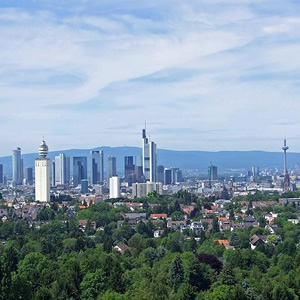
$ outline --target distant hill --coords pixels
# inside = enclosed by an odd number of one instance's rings
[[[166,167],[178,167],[182,169],[206,169],[211,162],[219,168],[219,170],[232,169],[249,169],[253,166],[258,166],[261,168],[271,168],[275,167],[282,168],[283,162],[283,153],[279,152],[249,151],[222,151],[218,152],[198,151],[179,151],[159,149],[158,152],[158,164],[162,164]],[[141,148],[135,147],[99,147],[92,150],[104,150],[104,163],[106,166],[107,156],[115,156],[117,159],[117,169],[123,169],[124,165],[124,156],[136,156],[141,155]],[[90,149],[68,149],[70,150],[53,151],[49,153],[48,157],[53,161],[55,154],[64,153],[68,156],[89,156]],[[22,157],[24,160],[24,167],[34,167],[34,159],[38,157],[38,153],[31,153],[29,154],[23,154]],[[3,164],[4,168],[4,174],[11,175],[11,167],[12,161],[11,156],[4,157],[0,157],[0,164]],[[300,163],[300,153],[288,153],[288,167],[293,168]]]

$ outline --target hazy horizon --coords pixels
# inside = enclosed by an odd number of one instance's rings
[[[229,152],[256,152],[277,153],[282,153],[283,155],[283,151],[268,151],[256,149],[242,150],[218,150],[214,151],[204,150],[200,150],[194,149],[190,150],[172,149],[159,148],[156,150],[160,151],[160,150],[164,151],[185,152],[206,152],[210,153]],[[99,146],[88,148],[75,148],[55,149],[51,149],[49,146],[49,152],[59,152],[63,153],[65,151],[87,151],[96,149],[101,148],[109,148],[113,149],[122,148],[137,148],[142,150],[142,147],[136,146],[127,145],[119,146],[110,146],[107,145],[103,146]],[[31,152],[24,152],[22,148],[20,146],[21,150],[21,154],[23,155],[32,154],[36,154],[38,157],[38,150]],[[297,152],[288,150],[286,155],[293,154],[300,154],[300,152]],[[0,157],[7,157],[13,155],[10,153],[8,154],[0,155]],[[14,150],[16,149],[11,149]]]

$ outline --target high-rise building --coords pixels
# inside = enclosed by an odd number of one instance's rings
[[[107,161],[107,178],[109,181],[109,177],[110,178],[117,175],[116,166],[116,157],[112,156],[108,156]]]
[[[70,178],[70,158],[65,156],[66,155],[62,153],[57,156],[55,156],[55,177],[56,185],[62,185],[69,184]]]
[[[23,183],[24,175],[24,162],[22,158],[21,157],[20,164],[20,172],[21,174],[20,175],[21,183]]]
[[[90,178],[91,176],[91,184],[97,184],[100,180],[100,158],[99,151],[94,151],[93,149],[90,153],[90,157],[91,161],[90,166],[91,172]]]
[[[27,167],[26,169],[25,167],[25,181],[27,185],[32,185],[33,183],[33,169],[31,167]]]
[[[68,156],[66,156],[66,165],[65,178],[66,184],[69,184],[70,182],[71,177],[70,162],[70,157]]]
[[[0,184],[3,184],[3,166],[4,165],[0,164]]]
[[[21,149],[19,146],[17,149],[12,151],[12,181],[13,185],[17,185],[22,184],[22,179],[23,181],[22,174],[22,170],[21,153]]]
[[[97,184],[104,181],[104,155],[102,150],[99,151],[93,150],[90,153],[91,161],[90,165],[91,171],[91,184]]]
[[[100,182],[103,182],[104,180],[104,153],[101,149],[99,152],[100,158],[100,163],[99,167],[100,175]]]
[[[208,168],[208,177],[209,181],[213,180],[217,180],[217,167],[212,165],[212,163]]]
[[[133,156],[125,156],[124,159],[124,166],[125,182],[129,182],[128,183],[130,187],[134,181],[135,183],[135,166],[133,160]]]
[[[50,160],[46,157],[48,153],[48,147],[45,142],[44,140],[40,143],[39,152],[40,158],[35,159],[35,201],[46,202],[50,202]]]
[[[157,182],[164,183],[164,166],[162,165],[158,165],[157,168]]]
[[[165,168],[164,171],[164,183],[165,185],[169,185],[173,183],[172,177],[172,173],[173,173],[171,168]]]
[[[260,170],[259,172],[259,167],[252,167],[251,170],[251,181],[256,182],[259,180],[259,176]]]
[[[182,171],[180,169],[176,169],[175,172],[175,183],[178,183],[183,182]]]
[[[109,187],[110,191],[109,192],[109,197],[112,198],[119,198],[120,196],[120,180],[118,176],[114,176],[109,179]]]
[[[80,184],[82,179],[87,179],[87,157],[73,157],[73,185],[76,186]]]
[[[146,136],[146,129],[143,129],[142,134],[142,149],[143,161],[142,159],[143,167],[143,174],[145,178],[146,181],[151,182],[155,182],[156,180],[157,157],[157,148],[155,143],[150,141]]]
[[[87,179],[83,179],[82,181],[81,179],[81,193],[85,193],[84,194],[88,193],[88,181]]]
[[[55,161],[53,161],[52,164],[52,170],[51,171],[52,175],[51,179],[51,183],[53,187],[56,186],[55,173]]]
[[[135,182],[141,183],[145,182],[145,179],[143,173],[143,169],[142,156],[139,155],[135,157],[135,163],[134,176]]]

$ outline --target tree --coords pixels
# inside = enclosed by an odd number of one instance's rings
[[[240,240],[237,234],[238,233],[233,232],[230,239],[230,245],[234,247],[235,248],[239,248],[240,246]]]
[[[247,300],[248,298],[244,290],[241,285],[235,285],[232,291],[232,293],[229,299],[236,300]]]
[[[212,233],[216,233],[220,231],[217,217],[215,215],[213,218],[212,228],[211,231]]]
[[[273,296],[273,300],[296,300],[297,298],[294,292],[290,289],[286,287],[287,286],[283,284],[279,284],[274,287],[272,295]]]
[[[92,273],[90,272],[86,274],[82,281],[80,285],[81,293],[81,299],[84,300],[92,300],[96,299],[99,294],[104,288],[105,277],[104,272],[100,269],[99,269],[95,271],[97,272]]]
[[[49,264],[48,260],[45,256],[40,253],[34,253],[34,252],[26,255],[24,259],[19,263],[18,272],[21,278],[30,282],[35,289],[39,286],[39,283],[42,279],[41,275],[45,272]]]
[[[172,221],[176,221],[183,220],[184,218],[184,214],[180,211],[174,211],[171,215],[171,217]]]
[[[140,221],[136,226],[136,232],[147,237],[153,237],[153,235],[152,231],[148,226],[148,224],[146,224],[142,221]]]
[[[184,268],[181,260],[179,256],[176,256],[176,257],[173,262],[170,271],[170,285],[175,291],[176,292],[183,281],[184,277]]]
[[[216,256],[211,254],[202,253],[197,255],[197,259],[198,259],[200,263],[203,263],[208,265],[213,269],[219,273],[222,269],[223,264],[222,263]]]
[[[235,285],[236,281],[232,266],[228,264],[225,265],[224,265],[222,270],[219,276],[219,280],[221,284],[230,285]]]
[[[205,264],[200,263],[198,259],[195,256],[189,264],[188,271],[188,283],[192,286],[198,291],[205,290],[209,288],[211,283],[209,277],[209,270],[210,268]]]
[[[226,300],[230,299],[230,290],[228,286],[224,285],[218,285],[211,291],[207,293],[205,293],[204,298],[206,300]],[[201,297],[200,299],[202,299]]]

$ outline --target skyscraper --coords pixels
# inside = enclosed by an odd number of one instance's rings
[[[116,168],[116,157],[112,156],[108,156],[107,161],[107,178],[109,181],[109,177],[110,178],[117,175]]]
[[[22,184],[22,180],[23,180],[22,176],[22,172],[21,153],[21,148],[18,147],[17,149],[12,151],[12,181],[13,185],[17,185]]]
[[[164,183],[164,166],[162,165],[158,165],[157,170],[157,182]]]
[[[176,169],[175,172],[175,183],[178,183],[183,182],[182,171],[180,169]]]
[[[23,184],[24,174],[24,162],[22,158],[21,157],[20,164],[20,176],[21,184]]]
[[[290,188],[290,179],[289,174],[287,168],[287,157],[286,152],[289,148],[286,143],[286,137],[284,140],[284,147],[283,145],[282,149],[284,152],[284,191],[288,191]]]
[[[165,168],[164,171],[164,183],[165,185],[169,185],[172,184],[172,169],[169,168]]]
[[[143,174],[143,169],[142,156],[139,155],[135,157],[135,161],[134,176],[134,181],[140,183],[146,182]]]
[[[208,168],[208,177],[209,181],[213,180],[217,180],[217,167],[212,165],[212,163]]]
[[[84,194],[88,193],[88,181],[87,179],[83,179],[82,181],[81,179],[81,193],[85,193]]]
[[[52,175],[51,179],[51,183],[53,187],[56,186],[55,173],[55,161],[53,161],[52,164],[52,170],[51,171]]]
[[[4,165],[0,164],[0,184],[3,184],[3,166]]]
[[[66,156],[66,162],[65,169],[66,167],[65,172],[65,184],[69,184],[70,182],[71,177],[70,162],[70,157],[68,156]]]
[[[70,158],[65,156],[66,155],[62,153],[57,156],[55,156],[55,176],[56,186],[57,184],[62,185],[69,184],[70,178]]]
[[[259,167],[252,167],[251,170],[251,177],[253,178],[251,178],[253,182],[257,182],[259,180],[259,176],[260,170],[259,172]]]
[[[103,182],[104,180],[104,154],[102,150],[99,151],[100,159],[100,163],[99,167],[100,175],[100,182]]]
[[[87,157],[73,157],[73,185],[76,186],[80,184],[82,179],[87,179]]]
[[[40,158],[35,159],[35,201],[46,202],[50,202],[50,160],[46,157],[48,153],[48,147],[45,142],[44,139],[41,143],[38,151],[39,151]]]
[[[27,185],[32,185],[33,183],[33,169],[31,167],[27,167],[26,169],[25,167],[25,180]]]
[[[142,132],[142,149],[143,161],[142,159],[143,167],[143,173],[146,181],[151,182],[155,182],[156,180],[157,157],[157,148],[155,143],[150,141],[146,136],[146,127]]]
[[[135,180],[135,166],[133,160],[133,156],[125,156],[124,159],[124,166],[125,182],[128,182],[129,184],[130,187]]]
[[[91,164],[90,162],[91,174],[91,184],[96,184],[100,182],[100,151],[97,151],[93,150],[90,152]],[[102,165],[103,167],[103,162]]]

